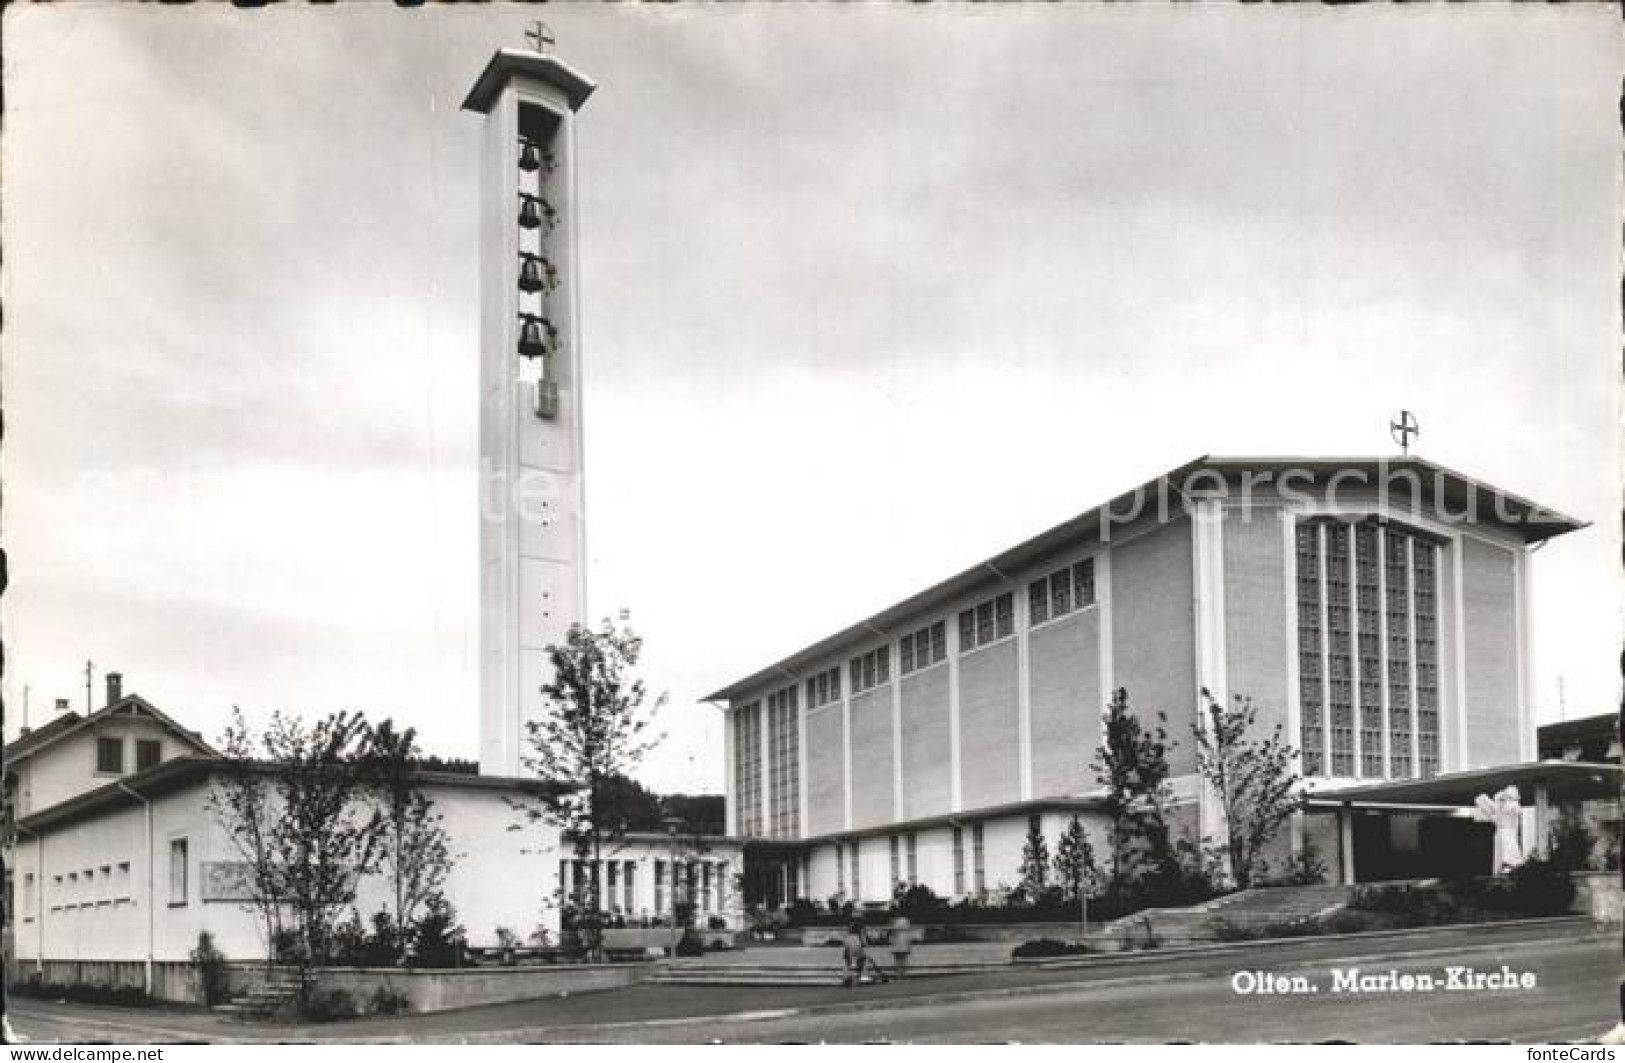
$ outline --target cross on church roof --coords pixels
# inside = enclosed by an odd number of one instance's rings
[[[539,20],[532,23],[530,28],[526,30],[525,36],[530,43],[534,51],[542,55],[550,54],[555,43],[555,38],[551,30],[546,23]]]
[[[1419,422],[1412,412],[1408,410],[1400,410],[1390,424],[1391,437],[1402,446],[1402,453],[1407,455],[1412,439],[1420,434]]]

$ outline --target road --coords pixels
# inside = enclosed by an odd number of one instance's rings
[[[1400,941],[1303,940],[1217,955],[1174,957],[1141,956],[1128,963],[1044,970],[1004,971],[859,989],[647,986],[440,1014],[368,1019],[322,1026],[255,1027],[197,1011],[137,1011],[10,1000],[10,1019],[18,1033],[36,1042],[306,1041],[467,1042],[1019,1042],[1310,1041],[1415,1042],[1478,1040],[1541,1042],[1588,1039],[1614,1025],[1620,964],[1618,933],[1513,927],[1473,932],[1439,930]],[[1366,975],[1433,975],[1442,985],[1433,991],[1337,992],[1335,971],[1356,968]],[[1534,977],[1532,988],[1443,989],[1451,965],[1501,975],[1503,967]],[[1305,981],[1318,992],[1239,994],[1237,971]]]

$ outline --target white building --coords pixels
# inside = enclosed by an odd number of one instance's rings
[[[109,703],[87,716],[68,714],[6,746],[8,803],[17,810],[14,851],[7,863],[13,888],[14,948],[22,969],[48,961],[103,962],[184,961],[205,929],[230,959],[259,959],[268,953],[263,930],[243,888],[246,864],[208,805],[212,788],[227,772],[273,773],[271,764],[230,762],[141,697],[121,693],[118,675],[108,676]],[[524,939],[541,926],[558,939],[560,887],[579,893],[591,874],[551,825],[529,824],[510,802],[549,791],[539,780],[423,771],[415,781],[443,817],[451,838],[453,865],[444,890],[474,946],[496,946],[499,926]],[[605,910],[637,922],[671,915],[673,864],[702,924],[715,915],[737,926],[740,901],[732,884],[742,862],[739,846],[724,839],[674,840],[662,835],[634,834],[605,847],[601,869]],[[383,883],[365,880],[355,908],[364,917],[384,906]]]

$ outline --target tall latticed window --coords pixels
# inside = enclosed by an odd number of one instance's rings
[[[1413,749],[1413,704],[1411,696],[1412,658],[1411,588],[1409,579],[1411,538],[1391,530],[1385,533],[1385,582],[1388,667],[1389,742],[1390,772],[1395,777],[1409,777],[1414,771]]]
[[[1349,565],[1349,527],[1337,523],[1326,528],[1326,547],[1327,561],[1325,578],[1329,645],[1328,661],[1331,750],[1331,775],[1347,777],[1354,774],[1354,727],[1352,671],[1353,667],[1350,606]]]
[[[1436,774],[1440,766],[1437,618],[1436,590],[1438,545],[1420,534],[1374,523],[1321,520],[1300,522],[1296,530],[1300,734],[1304,774],[1373,778]]]
[[[1358,692],[1360,739],[1360,776],[1381,779],[1385,774],[1381,628],[1382,624],[1378,548],[1378,529],[1370,524],[1355,527],[1355,549]]]
[[[773,838],[790,838],[799,834],[799,762],[798,687],[793,685],[769,696],[767,704],[769,748],[769,833]]]
[[[1419,773],[1425,777],[1437,773],[1440,767],[1440,737],[1436,583],[1437,579],[1436,546],[1419,540],[1412,543],[1412,565],[1415,629],[1418,756]]]
[[[1318,776],[1324,773],[1325,738],[1324,663],[1321,586],[1322,580],[1322,562],[1319,527],[1313,524],[1302,523],[1297,526],[1297,563],[1301,728],[1301,740],[1304,775]]]
[[[760,836],[763,832],[761,797],[761,719],[759,702],[754,702],[734,711],[734,764],[736,784],[735,793],[737,804],[737,829],[742,836]]]

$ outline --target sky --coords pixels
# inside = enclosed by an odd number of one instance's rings
[[[721,724],[703,695],[1002,548],[1201,454],[1385,454],[1394,410],[1417,412],[1421,455],[1595,523],[1535,555],[1532,640],[1539,721],[1610,711],[1619,702],[1621,460],[1619,366],[1620,38],[1609,7],[687,5],[232,8],[9,4],[4,13],[5,128],[0,148],[4,401],[6,735],[15,735],[25,692],[36,727],[59,696],[83,709],[85,660],[104,671],[211,738],[236,704],[253,720],[354,708],[416,727],[433,752],[476,754],[478,118],[458,106],[494,48],[522,46],[529,19],[546,16],[564,59],[599,83],[579,122],[590,614],[631,610],[668,738],[641,774],[656,789],[721,790]]]

